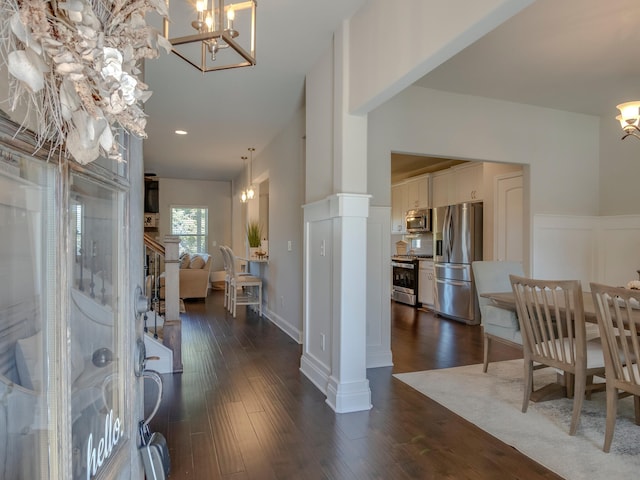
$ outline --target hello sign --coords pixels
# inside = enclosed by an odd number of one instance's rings
[[[124,431],[122,422],[119,417],[113,418],[113,408],[105,418],[105,424],[104,433],[95,448],[93,442],[93,434],[90,434],[87,443],[87,447],[86,451],[87,455],[87,480],[89,480],[96,474],[98,470],[111,455],[115,446],[124,435]]]

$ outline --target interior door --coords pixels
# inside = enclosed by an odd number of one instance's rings
[[[500,176],[496,178],[495,201],[496,205],[494,223],[495,247],[494,258],[503,261],[523,261],[523,223],[524,219],[523,202],[523,177],[521,173]]]

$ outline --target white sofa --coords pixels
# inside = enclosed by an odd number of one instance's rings
[[[204,298],[208,295],[208,291],[210,287],[210,274],[212,263],[212,256],[208,254],[204,253],[189,254],[185,253],[180,258],[179,281],[179,296],[181,299],[196,298]],[[165,298],[164,293],[165,280],[164,273],[160,277],[160,298]]]

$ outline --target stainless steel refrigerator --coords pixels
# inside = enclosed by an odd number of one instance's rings
[[[483,216],[483,203],[465,203],[435,208],[432,213],[432,223],[434,246],[435,294],[435,312],[443,316],[470,324],[480,324],[480,315],[471,266],[472,261],[482,260]]]

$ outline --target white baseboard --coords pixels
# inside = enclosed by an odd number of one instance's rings
[[[326,367],[309,355],[303,353],[301,360],[300,370],[323,394],[327,395],[327,386],[329,378],[329,371]]]
[[[380,349],[374,348],[368,348],[367,353],[366,368],[373,368],[388,367],[393,366],[392,354],[391,350],[384,351]]]
[[[369,381],[366,379],[356,382],[344,383],[339,383],[334,377],[330,377],[327,387],[327,396],[326,403],[337,413],[346,413],[369,410],[372,408],[371,397],[371,391],[369,385]]]
[[[270,310],[263,306],[263,315],[275,325],[299,344],[303,343],[302,342],[302,332],[297,328],[292,325],[274,312]]]

